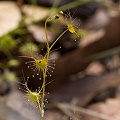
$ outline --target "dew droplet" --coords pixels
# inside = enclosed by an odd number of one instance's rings
[[[29,66],[28,67],[29,69]]]
[[[39,73],[36,74],[39,75]]]
[[[34,75],[31,76],[34,77]]]
[[[43,118],[44,114],[44,109],[43,108],[41,113]]]
[[[41,80],[41,78],[38,79]]]

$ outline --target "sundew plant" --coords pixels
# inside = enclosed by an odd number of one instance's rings
[[[65,17],[65,22],[67,27],[66,30],[61,33],[55,41],[51,44],[50,45],[48,41],[47,28],[47,23],[58,19],[60,18],[60,16],[64,14],[62,10],[59,10],[57,11],[47,18],[45,22],[45,28],[46,42],[47,46],[46,44],[47,49],[45,55],[43,56],[37,57],[37,58],[33,56],[31,52],[30,55],[32,56],[29,56],[27,57],[32,59],[32,61],[29,61],[25,63],[28,64],[28,67],[32,67],[33,69],[33,78],[35,74],[36,75],[41,75],[39,79],[42,80],[42,85],[40,89],[36,91],[33,91],[29,90],[28,85],[27,87],[27,82],[26,82],[23,84],[25,87],[27,91],[26,92],[28,93],[29,99],[33,102],[37,103],[39,108],[40,114],[40,120],[43,120],[44,114],[44,109],[45,93],[45,88],[46,78],[47,74],[51,76],[50,72],[49,74],[49,69],[54,69],[54,66],[50,66],[49,61],[50,60],[49,57],[51,50],[58,40],[68,31],[72,33],[72,34],[77,32],[76,31],[76,30],[73,25],[72,21],[72,17],[69,15],[70,22],[67,22],[66,14]],[[24,56],[22,57],[26,57],[28,56]]]

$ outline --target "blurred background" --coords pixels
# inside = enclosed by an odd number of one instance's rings
[[[32,60],[29,58],[30,53],[39,56],[40,54],[44,56],[46,49],[46,41],[44,24],[47,17],[48,17],[58,10],[63,10],[64,14],[59,19],[49,22],[47,27],[49,43],[50,44],[57,39],[62,32],[67,29],[67,24],[72,23],[76,32],[73,34],[68,31],[60,38],[53,48],[50,54],[50,57],[55,64],[55,68],[52,74],[51,70],[49,75],[46,77],[46,94],[45,98],[49,102],[45,104],[45,111],[44,120],[115,120],[120,120],[120,0],[12,0],[0,0],[0,120],[39,120],[38,106],[28,100],[28,96],[24,91],[24,86],[20,84],[25,82],[29,76],[29,80],[27,82],[28,86],[31,91],[34,91],[42,86],[42,80],[39,80],[39,76],[36,75],[33,77],[34,72],[24,63]],[[29,56],[27,57],[20,57],[22,56]]]

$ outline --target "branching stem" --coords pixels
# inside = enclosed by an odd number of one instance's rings
[[[66,30],[61,34],[60,35],[54,42],[50,47],[50,51],[52,48],[59,39],[68,31],[68,29]]]
[[[45,31],[46,37],[47,47],[47,51],[45,57],[48,65],[48,63],[49,55],[50,51],[55,44],[68,30],[68,29],[63,32],[53,43],[49,48],[49,44],[48,42],[47,27],[47,23],[53,20],[55,20],[55,17],[52,17],[60,11],[62,10],[59,10],[53,14],[49,17],[47,19],[45,23]],[[44,119],[43,118],[43,110],[44,104],[45,90],[45,82],[47,70],[47,67],[42,70],[43,74],[43,83],[41,88],[39,92],[39,94],[40,94],[42,90],[42,97],[41,104],[40,104],[38,99],[38,103],[40,112],[40,120]]]

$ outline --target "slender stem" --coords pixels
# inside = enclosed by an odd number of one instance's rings
[[[68,31],[68,29],[64,31],[54,42],[51,46],[50,49],[51,51],[52,48],[59,39]]]
[[[40,116],[40,120],[42,120],[42,113],[40,104],[39,99],[37,96],[38,107],[39,105]]]
[[[45,32],[46,36],[47,48],[49,48],[48,38],[47,31],[47,23],[48,21],[46,19],[45,26]]]
[[[53,46],[58,40],[67,30],[62,33],[55,41],[49,49],[49,45],[48,41],[47,28],[47,23],[55,19],[56,18],[51,18],[59,11],[61,10],[59,10],[53,14],[49,17],[47,19],[45,22],[45,31],[46,37],[47,47],[47,51],[45,57],[47,61],[47,65],[48,63],[49,55],[50,51]],[[44,101],[45,93],[45,82],[47,70],[47,67],[41,71],[43,71],[43,82],[41,90],[40,89],[39,94],[40,94],[42,90],[42,97],[41,104],[40,104],[38,100],[38,102],[40,113],[40,120],[42,120],[43,114],[42,116],[43,112],[42,114],[43,110]]]
[[[47,69],[43,70],[43,82],[42,89],[43,87],[42,95],[42,99],[41,104],[40,113],[41,115],[40,116],[42,117],[42,113],[44,102],[45,90],[45,80],[46,74],[46,70]],[[41,118],[40,120],[42,120]]]
[[[44,101],[45,91],[45,81],[47,69],[46,67],[43,71],[43,84],[41,90],[38,92],[40,93],[42,89],[42,98],[40,110],[40,115],[42,118],[42,113]],[[49,57],[49,53],[51,49],[54,45],[60,38],[68,29],[64,31],[55,41],[49,49],[47,49],[46,58],[48,62]],[[42,120],[42,119],[43,118],[39,119]],[[48,45],[49,45],[49,44],[48,43]]]
[[[49,22],[53,20],[55,20],[55,18],[52,18],[47,21]]]
[[[50,21],[54,20],[49,18],[51,18],[60,11],[62,10],[59,10],[57,11],[49,17],[48,17],[46,21],[50,22]]]
[[[59,10],[57,11],[49,17],[47,19],[45,22],[45,32],[46,36],[47,48],[49,49],[48,37],[47,32],[47,23],[55,19],[56,18],[52,18],[54,15],[60,11],[62,10]]]

